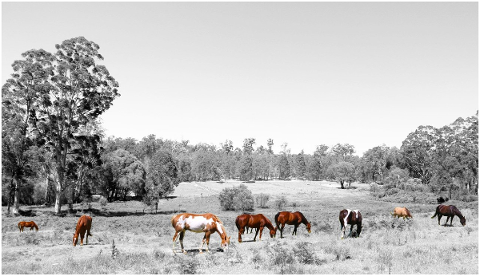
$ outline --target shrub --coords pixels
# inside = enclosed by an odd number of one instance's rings
[[[200,265],[199,261],[194,257],[196,256],[187,256],[189,255],[184,256],[177,254],[175,255],[174,256],[175,262],[178,266],[177,267],[180,275],[181,274],[197,274],[197,271]]]
[[[294,247],[293,250],[297,259],[299,263],[308,264],[318,264],[320,261],[316,255],[315,252],[314,248],[312,243],[306,242],[297,242]]]
[[[220,204],[223,210],[235,210],[250,211],[254,209],[254,200],[252,192],[248,189],[246,185],[242,184],[232,188],[227,188],[223,189],[219,196]]]
[[[287,199],[286,200],[285,196],[281,196],[281,197],[276,200],[275,199],[274,205],[277,210],[281,210],[284,209],[285,205],[286,207],[288,202]]]
[[[267,208],[267,203],[269,200],[270,196],[267,194],[260,193],[256,198],[256,200],[258,207],[263,208]]]

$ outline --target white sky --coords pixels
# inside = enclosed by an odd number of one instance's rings
[[[193,144],[200,142],[218,145],[227,139],[232,140],[235,147],[241,147],[245,138],[256,137],[255,147],[265,145],[268,138],[274,139],[276,153],[286,141],[293,154],[303,151],[311,154],[319,144],[348,143],[354,145],[359,156],[372,147],[383,145],[400,147],[403,140],[420,125],[439,127],[452,123],[455,119],[474,115],[478,109],[478,3],[433,3],[392,2],[350,3],[335,2],[279,3],[196,3],[126,2],[40,3],[2,2],[2,85],[12,72],[11,64],[27,50],[42,48],[53,53],[56,45],[67,39],[82,36],[100,45],[100,52],[105,58],[103,63],[120,85],[120,96],[102,118],[108,136],[141,138],[153,133],[159,138],[178,140],[187,139]]]

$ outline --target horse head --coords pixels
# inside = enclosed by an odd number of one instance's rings
[[[460,221],[463,227],[464,226],[466,225],[466,218],[464,216],[460,216]]]
[[[309,234],[310,232],[311,234],[311,224],[309,222],[306,224],[306,228]]]
[[[221,246],[224,251],[228,251],[229,246],[230,244],[230,240],[231,236],[228,236],[228,238],[225,234],[223,238],[222,236],[222,241]]]
[[[76,245],[78,241],[78,235],[76,232],[73,237],[73,246],[77,246]]]
[[[277,229],[275,226],[274,228],[270,229],[270,236],[271,238],[275,238],[276,234],[276,229]]]

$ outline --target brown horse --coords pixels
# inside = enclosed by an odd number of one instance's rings
[[[307,228],[308,233],[311,233],[311,225],[307,220],[304,215],[300,212],[293,212],[284,211],[280,212],[275,215],[276,229],[279,229],[281,234],[281,238],[283,238],[283,230],[286,224],[290,225],[294,225],[294,229],[292,233],[292,235],[296,235],[298,226],[302,223],[306,225],[306,230]]]
[[[405,219],[406,218],[413,218],[409,210],[405,207],[396,207],[395,206],[394,211],[392,214],[393,217],[398,217],[396,218],[403,217],[404,221]]]
[[[80,244],[82,247],[84,237],[86,237],[86,243],[84,244],[88,244],[88,236],[93,236],[90,232],[92,223],[92,219],[90,216],[86,215],[82,215],[79,219],[77,223],[75,232],[73,238],[73,246],[77,246],[76,245],[78,241],[78,237],[80,234],[80,240],[81,238]]]
[[[352,234],[352,230],[354,225],[357,225],[356,237],[359,237],[361,232],[362,226],[362,217],[361,213],[357,210],[353,210],[345,209],[341,211],[340,210],[339,219],[341,226],[342,235],[341,238],[343,239],[345,235],[345,232],[347,224],[351,225],[349,236],[353,235]]]
[[[458,216],[462,225],[465,226],[466,224],[466,219],[456,207],[452,205],[438,205],[435,214],[431,217],[432,219],[436,216],[438,216],[438,223],[440,226],[440,221],[442,216],[447,216],[447,219],[445,224],[446,226],[450,217],[450,226],[452,226],[454,215]]]
[[[238,230],[239,230],[238,237],[238,242],[242,242],[241,234],[244,234],[244,230],[248,228],[252,229],[255,228],[256,232],[253,241],[256,241],[257,234],[260,233],[259,240],[261,240],[262,234],[264,227],[266,227],[270,230],[270,234],[271,238],[274,238],[276,234],[276,228],[272,224],[269,219],[262,214],[250,215],[252,214],[242,214],[236,218],[235,222]]]
[[[21,233],[22,232],[24,231],[24,227],[30,227],[31,232],[32,231],[34,227],[38,233],[38,227],[34,221],[26,222],[27,221],[22,221],[18,223],[18,227]]]
[[[227,237],[227,233],[223,224],[219,218],[213,214],[209,213],[204,214],[200,214],[182,213],[183,214],[174,215],[171,220],[172,225],[175,229],[175,234],[173,238],[173,251],[175,254],[175,244],[179,233],[181,248],[182,252],[186,254],[187,253],[184,249],[183,243],[183,239],[185,235],[186,230],[198,233],[205,232],[204,236],[201,246],[199,250],[202,254],[202,249],[206,241],[207,247],[207,252],[209,252],[209,245],[210,235],[216,232],[219,234],[222,240],[221,245],[224,250],[228,250],[228,246],[230,243],[230,237]]]

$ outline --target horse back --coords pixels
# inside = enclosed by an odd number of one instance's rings
[[[76,232],[85,231],[85,230],[90,231],[92,222],[92,218],[91,217],[87,215],[82,215],[77,223],[76,230]]]

